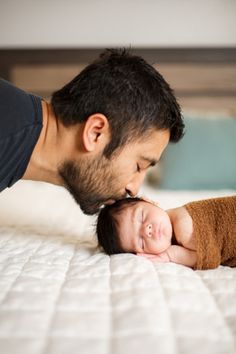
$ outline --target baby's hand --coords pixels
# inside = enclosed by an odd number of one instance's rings
[[[147,258],[153,262],[163,263],[167,263],[170,262],[170,259],[166,251],[163,252],[158,254],[139,253],[136,254],[139,256],[141,256]]]

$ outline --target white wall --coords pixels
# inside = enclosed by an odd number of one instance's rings
[[[15,47],[96,47],[130,45],[140,47],[161,47],[215,46],[236,46],[236,0],[0,0],[0,47],[10,48]]]

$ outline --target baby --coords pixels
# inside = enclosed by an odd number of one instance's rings
[[[104,249],[107,254],[111,254],[129,252],[146,257],[154,261],[161,262],[173,262],[188,266],[195,269],[205,269],[214,268],[221,264],[232,266],[236,266],[236,197],[224,197],[195,202],[173,209],[166,210],[161,209],[158,205],[148,200],[140,198],[129,198],[120,200],[113,204],[104,207],[99,213],[97,223],[97,234],[99,243]]]

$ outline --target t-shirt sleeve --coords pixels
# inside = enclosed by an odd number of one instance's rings
[[[38,97],[27,93],[8,82],[0,78],[0,191],[7,187],[9,187],[19,179],[22,177],[26,169],[35,146],[39,137],[42,127],[42,116],[41,99]]]

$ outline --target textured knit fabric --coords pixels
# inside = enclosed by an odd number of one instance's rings
[[[193,222],[193,236],[196,241],[197,253],[197,263],[195,269],[209,269],[218,267],[220,264],[223,265],[234,267],[236,266],[236,196],[216,198],[188,203],[185,206],[192,218]]]

